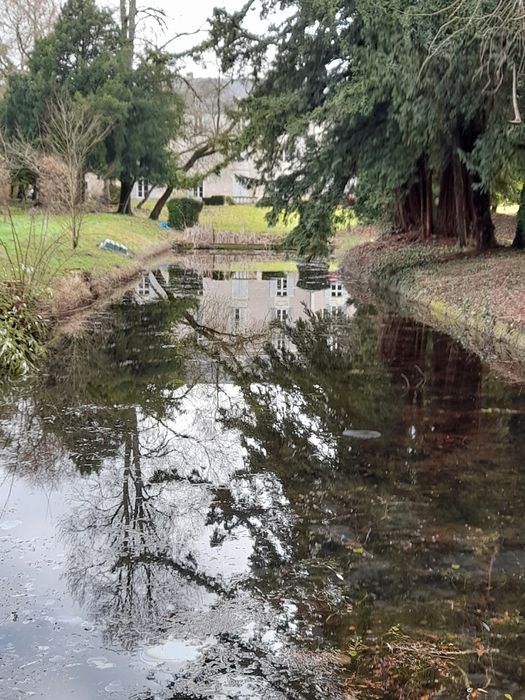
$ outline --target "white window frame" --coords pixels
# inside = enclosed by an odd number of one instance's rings
[[[288,279],[285,277],[282,278],[277,278],[276,283],[276,297],[288,297]]]
[[[343,295],[343,286],[341,282],[337,281],[335,282],[331,282],[330,290],[332,299],[333,298],[341,298]]]
[[[137,190],[138,198],[141,199],[146,196],[147,193],[149,188],[149,184],[148,184],[147,180],[143,179],[144,178],[139,178],[137,182]]]

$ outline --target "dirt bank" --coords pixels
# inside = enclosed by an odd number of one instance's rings
[[[162,241],[158,241],[134,256],[133,260],[126,259],[126,265],[117,266],[99,273],[82,270],[71,270],[58,277],[53,284],[51,297],[42,303],[44,315],[50,320],[52,327],[65,327],[75,322],[76,319],[103,307],[143,271],[151,266],[157,259],[164,258],[172,251],[174,244],[174,238],[168,238]]]
[[[342,267],[344,276],[350,288],[362,294],[370,290],[388,300],[394,299],[397,306],[404,312],[447,332],[488,361],[504,370],[515,372],[516,364],[525,369],[525,255],[510,248],[509,243],[514,226],[514,217],[496,216],[496,227],[500,248],[480,256],[474,251],[461,251],[452,246],[438,245],[408,244],[404,237],[391,237],[354,249],[345,256]]]

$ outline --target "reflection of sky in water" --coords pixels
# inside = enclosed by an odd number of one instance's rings
[[[525,483],[519,467],[525,453],[522,397],[485,374],[484,367],[448,339],[417,325],[352,306],[338,278],[325,269],[259,273],[249,270],[209,272],[209,258],[199,273],[170,268],[152,275],[102,320],[96,334],[77,346],[78,363],[60,364],[50,383],[36,384],[31,396],[0,407],[1,468],[0,495],[0,697],[84,698],[111,697],[131,700],[189,698],[340,700],[349,639],[356,635],[379,637],[394,624],[467,642],[515,612],[523,594],[522,521]],[[270,335],[274,348],[239,359],[244,346],[229,334],[281,312],[283,322],[306,317],[301,298],[319,315],[307,320],[308,343],[294,342],[282,326]],[[497,640],[509,660],[523,658],[522,637],[501,632]],[[496,596],[487,600],[487,567]],[[201,299],[200,312],[187,300],[188,293]],[[518,688],[501,685],[501,689],[519,699]],[[196,326],[209,323],[205,338]],[[151,333],[144,333],[144,321],[153,324]],[[509,661],[515,677],[522,671]]]
[[[244,407],[240,392],[233,384],[184,386],[172,395],[178,408],[159,421],[137,409],[136,429],[141,463],[130,467],[140,469],[145,501],[153,504],[152,520],[158,519],[159,527],[151,536],[138,524],[139,533],[127,529],[124,538],[144,547],[144,553],[189,563],[188,570],[197,574],[193,583],[167,569],[149,573],[152,587],[148,594],[144,578],[138,582],[136,608],[126,611],[126,600],[118,600],[119,611],[111,608],[114,590],[123,586],[114,548],[121,540],[117,522],[122,496],[125,447],[113,458],[105,458],[101,470],[79,478],[70,474],[63,484],[57,478],[49,494],[16,475],[16,470],[5,474],[0,493],[4,507],[0,524],[0,539],[3,543],[1,600],[4,611],[0,635],[4,674],[0,683],[0,696],[40,692],[42,697],[92,698],[100,694],[121,697],[144,686],[143,664],[156,666],[149,686],[154,689],[163,676],[179,669],[200,659],[202,648],[213,646],[214,639],[204,634],[211,621],[218,633],[244,628],[247,619],[221,610],[216,593],[205,585],[207,581],[232,582],[248,574],[254,547],[253,531],[240,523],[207,522],[215,487],[230,489],[233,501],[241,507],[258,502],[263,509],[275,505],[272,494],[266,494],[264,480],[234,479],[234,475],[245,467],[246,449],[242,447],[238,431],[225,429],[218,419],[222,409],[238,412]],[[200,641],[169,638],[163,643],[160,629],[176,615],[182,636],[195,632],[194,614],[208,615],[208,623],[201,626]],[[134,614],[132,644],[141,654],[117,652],[119,646],[130,644],[127,614]],[[100,647],[100,630],[110,626],[116,634],[106,644]],[[159,474],[177,475],[175,482],[154,483],[150,480]],[[155,597],[155,611],[148,611],[139,596]],[[251,519],[255,530],[264,526],[261,520]],[[240,679],[237,689],[250,686]],[[71,588],[78,600],[80,605],[70,595]],[[29,478],[32,471],[20,469]],[[286,506],[282,496],[278,505]]]

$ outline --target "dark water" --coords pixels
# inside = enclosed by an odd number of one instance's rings
[[[197,258],[167,265],[149,275],[117,305],[93,320],[85,331],[56,341],[45,374],[25,385],[4,387],[0,411],[0,603],[0,698],[262,699],[393,698],[525,698],[525,400],[520,386],[506,385],[448,338],[425,327],[351,300],[336,272],[277,261]]]

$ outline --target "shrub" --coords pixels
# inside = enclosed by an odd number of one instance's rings
[[[169,201],[167,205],[168,211],[168,223],[170,227],[179,230],[191,227],[198,223],[199,216],[204,202],[189,198],[174,198]]]
[[[210,206],[221,206],[225,204],[226,200],[225,195],[215,195],[208,197],[203,197],[203,204]]]
[[[3,208],[9,205],[10,200],[11,188],[11,174],[8,167],[6,160],[0,156],[0,208]]]
[[[38,201],[48,212],[58,214],[67,212],[69,206],[70,196],[69,187],[70,183],[69,172],[66,164],[58,157],[51,155],[43,155],[40,159],[38,165],[38,177],[37,181],[38,197]]]
[[[47,324],[37,311],[35,306],[27,301],[8,286],[4,284],[0,288],[0,375],[17,376],[22,376],[34,369],[36,365],[45,355],[45,340],[47,336]]]
[[[118,205],[120,196],[120,186],[111,181],[107,188],[107,192],[109,200],[108,204],[114,205]]]
[[[233,197],[229,196],[226,196],[225,199],[225,203],[230,206],[232,206],[236,204],[236,203]]]
[[[45,355],[45,344],[48,334],[48,322],[40,313],[42,302],[49,294],[51,281],[56,273],[52,262],[55,254],[61,242],[59,237],[48,235],[47,216],[42,221],[42,225],[38,226],[35,219],[31,219],[29,229],[21,236],[10,216],[11,228],[10,234],[0,241],[0,246],[3,250],[5,261],[0,272],[0,376],[4,375],[21,376],[32,370]]]

